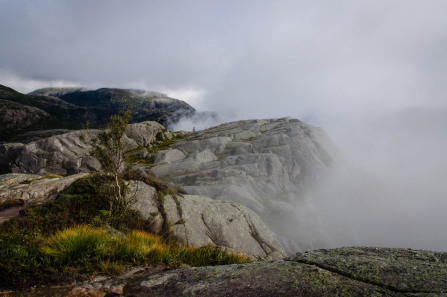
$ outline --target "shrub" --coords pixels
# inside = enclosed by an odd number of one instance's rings
[[[93,141],[91,153],[92,156],[96,157],[101,164],[105,173],[113,176],[115,183],[114,193],[111,193],[110,199],[115,199],[117,203],[122,203],[125,198],[124,195],[125,191],[122,189],[119,181],[126,164],[123,158],[124,146],[122,139],[127,129],[127,125],[131,115],[130,110],[126,111],[121,110],[116,114],[111,116],[108,125],[108,130],[100,132],[97,138]]]

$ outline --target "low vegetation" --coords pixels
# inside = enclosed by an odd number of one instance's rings
[[[125,234],[115,234],[100,228],[94,228],[84,225],[62,230],[46,239],[41,250],[58,268],[69,267],[76,267],[81,271],[119,272],[126,264],[166,264],[174,267],[182,263],[196,266],[241,263],[250,261],[250,259],[237,254],[224,252],[220,249],[207,246],[193,248],[164,243],[161,237],[138,230],[134,230]]]
[[[43,283],[47,284],[52,280],[59,282],[79,278],[98,273],[112,274],[121,272],[127,267],[133,265],[153,265],[158,264],[173,268],[183,264],[196,266],[251,262],[249,258],[208,246],[200,247],[190,247],[178,245],[167,236],[150,234],[147,231],[148,221],[143,219],[138,212],[130,208],[131,198],[124,204],[114,199],[110,199],[110,191],[114,191],[115,183],[114,177],[96,174],[78,180],[59,194],[55,200],[39,205],[29,205],[21,212],[22,216],[6,222],[0,226],[0,286],[4,287],[33,285]],[[175,189],[170,189],[160,181],[149,178],[139,177],[140,180],[149,182],[158,187],[159,191],[174,193]],[[126,188],[124,180],[120,180],[122,189]],[[127,173],[128,176],[138,177],[135,173]]]
[[[81,278],[98,273],[120,273],[129,265],[149,265],[162,264],[169,268],[184,264],[196,266],[251,262],[250,258],[209,246],[197,247],[179,246],[170,235],[170,225],[164,210],[164,196],[171,195],[177,203],[176,195],[184,194],[183,189],[170,187],[154,177],[126,170],[121,139],[125,132],[130,116],[130,112],[123,112],[111,117],[108,130],[103,132],[93,144],[92,154],[101,162],[105,172],[90,175],[77,180],[58,194],[57,198],[39,205],[31,204],[21,211],[21,216],[10,220],[0,225],[0,288],[36,285],[43,283],[48,285],[52,280],[58,282]],[[144,219],[139,212],[131,208],[132,198],[126,195],[127,180],[141,180],[157,189],[159,201],[159,210],[165,220],[162,234],[156,235],[147,233],[151,222]],[[10,207],[5,204],[0,207]]]
[[[22,206],[24,205],[24,201],[21,199],[11,199],[13,200],[9,200],[2,202],[0,202],[0,211],[2,211],[13,207],[17,207]]]

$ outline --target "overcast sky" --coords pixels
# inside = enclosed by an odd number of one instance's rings
[[[211,110],[233,114],[239,119],[291,116],[323,127],[336,142],[354,170],[328,181],[320,198],[310,202],[321,218],[322,229],[340,240],[334,246],[347,244],[399,246],[445,250],[447,245],[445,233],[447,201],[446,196],[447,157],[447,0],[383,0],[243,1],[204,1],[30,0],[0,0],[0,83],[24,92],[47,86],[66,86],[138,88],[166,93],[172,97],[185,100],[199,110]],[[440,112],[433,116],[432,110]]]
[[[0,81],[24,93],[44,86],[80,85],[88,87],[133,87],[166,92],[172,96],[187,100],[197,109],[239,111],[242,117],[256,117],[291,116],[306,118],[337,114],[360,115],[422,105],[429,106],[445,105],[447,70],[447,1],[437,0],[288,1],[136,1],[0,0]]]

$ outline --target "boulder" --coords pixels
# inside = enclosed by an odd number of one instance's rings
[[[154,163],[157,164],[167,164],[178,161],[183,160],[186,156],[182,151],[175,149],[168,149],[170,150],[165,150],[157,154]]]

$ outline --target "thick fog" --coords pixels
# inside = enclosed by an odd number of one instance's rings
[[[447,67],[447,2],[443,0],[239,1],[108,1],[2,0],[0,12],[0,83],[24,92],[46,86],[66,86],[138,88],[166,93],[170,96],[187,101],[200,112],[212,111],[181,122],[176,129],[199,129],[229,120],[291,116],[324,128],[340,150],[343,157],[343,165],[314,187],[306,200],[296,205],[297,215],[303,218],[301,226],[290,226],[290,231],[306,239],[311,247],[333,247],[351,245],[389,246],[447,250],[447,217],[444,213],[447,209]]]
[[[409,109],[398,114],[392,114],[360,123],[355,123],[354,127],[346,127],[346,132],[352,131],[339,147],[343,147],[343,163],[325,180],[316,184],[306,200],[297,205],[297,214],[303,217],[302,233],[311,248],[337,247],[346,245],[381,246],[438,250],[447,250],[447,237],[444,230],[447,223],[445,212],[447,208],[447,159],[445,155],[447,148],[447,109],[438,110],[428,109]]]

